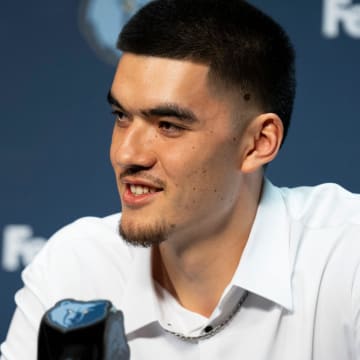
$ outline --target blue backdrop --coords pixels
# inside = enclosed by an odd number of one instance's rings
[[[4,339],[14,307],[13,295],[21,285],[20,272],[52,233],[65,224],[79,217],[89,215],[102,216],[118,211],[120,206],[108,157],[108,151],[113,123],[105,98],[111,83],[117,56],[113,46],[118,32],[129,14],[146,1],[116,0],[47,0],[27,1],[1,0],[0,5],[1,86],[0,107],[0,292],[0,341]],[[325,182],[336,182],[355,192],[360,192],[359,146],[360,123],[359,112],[360,70],[360,0],[251,0],[255,4],[277,19],[288,31],[297,49],[298,91],[293,120],[288,139],[279,157],[268,169],[268,175],[275,184],[284,186],[309,185]]]

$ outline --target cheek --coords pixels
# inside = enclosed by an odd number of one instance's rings
[[[230,191],[237,173],[235,155],[234,151],[227,146],[221,145],[214,146],[215,151],[211,151],[209,144],[202,146],[193,146],[187,150],[185,155],[180,158],[173,157],[168,161],[172,168],[169,168],[169,175],[174,181],[175,187],[181,186],[182,194],[182,198],[189,197],[194,199],[200,197],[206,202],[212,199],[219,201],[223,197],[222,193]]]

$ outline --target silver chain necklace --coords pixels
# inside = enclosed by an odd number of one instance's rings
[[[198,341],[209,339],[225,328],[231,321],[239,310],[245,301],[249,294],[246,290],[243,295],[241,297],[239,301],[227,318],[225,319],[219,324],[212,328],[204,334],[203,334],[196,336],[187,336],[183,334],[166,329],[164,329],[164,331],[184,341],[189,342],[195,343]]]

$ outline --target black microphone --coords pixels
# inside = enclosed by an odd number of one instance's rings
[[[106,300],[84,301],[79,301],[71,299],[65,299],[58,302],[43,315],[40,325],[38,337],[38,360],[130,360],[130,352],[125,335],[122,312],[115,309],[111,302]]]

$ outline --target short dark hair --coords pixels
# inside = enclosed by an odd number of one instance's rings
[[[234,88],[247,100],[252,92],[256,101],[260,103],[263,111],[276,113],[282,120],[284,127],[284,139],[286,135],[290,121],[295,94],[295,56],[293,47],[285,31],[271,18],[245,1],[241,0],[155,0],[146,5],[135,14],[124,27],[119,36],[117,47],[122,51],[142,55],[187,60],[207,64],[210,68],[210,74],[227,86]]]

